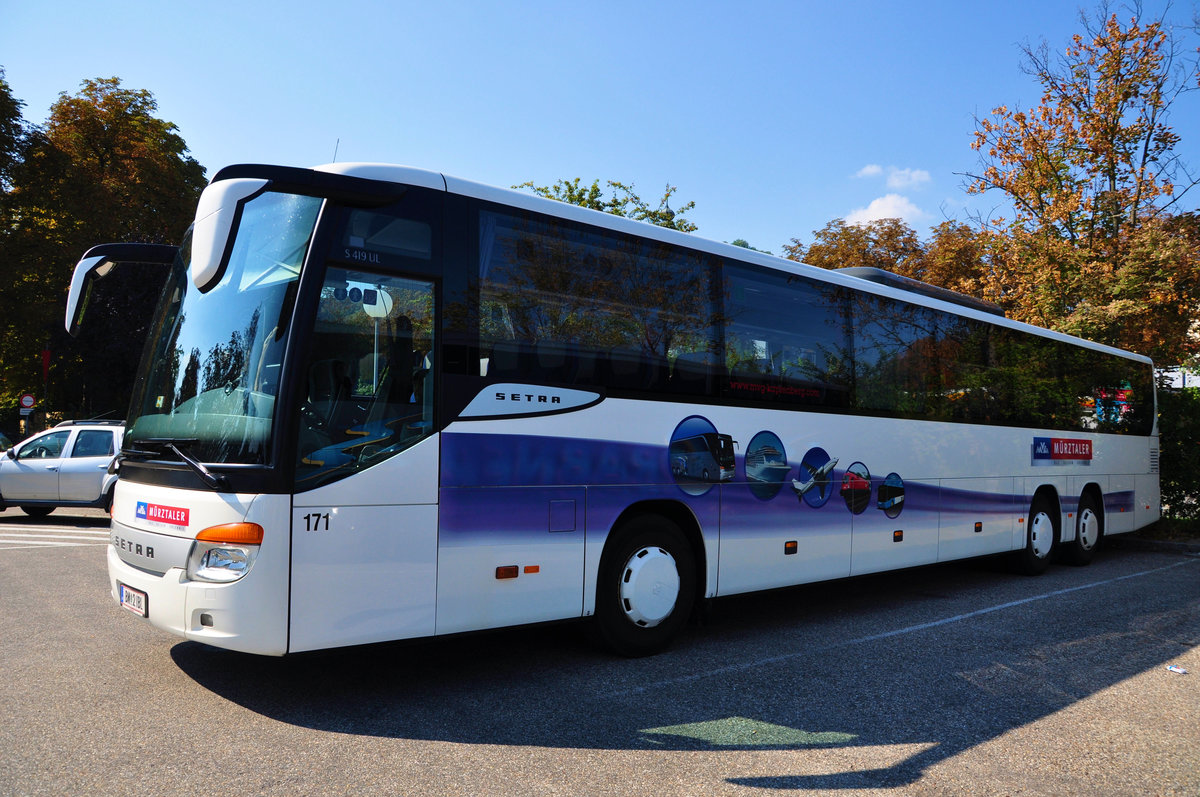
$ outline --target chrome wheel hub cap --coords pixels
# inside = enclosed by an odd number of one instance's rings
[[[1079,515],[1078,532],[1078,545],[1085,550],[1091,550],[1097,544],[1100,532],[1100,523],[1099,518],[1089,507]]]
[[[1031,551],[1036,558],[1041,559],[1049,555],[1053,544],[1053,524],[1049,515],[1040,511],[1032,520],[1030,531]]]
[[[632,623],[641,627],[655,627],[670,615],[676,604],[681,584],[675,560],[665,549],[655,546],[648,546],[637,551],[627,561],[622,573],[619,594],[623,610]]]

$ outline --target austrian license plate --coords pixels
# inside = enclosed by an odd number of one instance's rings
[[[148,617],[148,597],[146,593],[132,588],[118,582],[118,593],[121,606],[142,617]]]

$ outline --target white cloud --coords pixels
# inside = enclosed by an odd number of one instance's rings
[[[895,167],[888,167],[887,186],[894,189],[912,188],[931,181],[931,176],[928,171],[919,169],[899,169]]]
[[[869,164],[864,166],[853,175],[855,179],[874,178],[886,175],[886,186],[891,189],[900,190],[916,188],[931,181],[931,175],[927,170],[910,168],[899,168],[895,166],[889,166],[885,168],[877,164]]]
[[[845,221],[849,224],[863,224],[876,220],[890,218],[899,218],[912,226],[929,218],[929,214],[923,211],[915,205],[906,197],[895,193],[891,193],[871,201],[867,207],[855,209],[845,216]]]

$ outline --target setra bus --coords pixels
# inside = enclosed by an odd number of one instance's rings
[[[1002,552],[1027,574],[1043,571],[1053,558],[1086,565],[1104,536],[1132,531],[1159,518],[1158,446],[1152,364],[1147,358],[1008,320],[992,305],[881,272],[824,270],[558,202],[401,166],[338,163],[312,169],[243,164],[219,171],[202,194],[193,225],[180,247],[108,244],[90,249],[75,269],[67,305],[66,326],[77,331],[96,280],[124,261],[160,262],[169,273],[132,393],[107,550],[110,589],[117,604],[161,629],[214,646],[272,655],[587,616],[616,651],[634,656],[661,650],[680,629],[698,600]]]

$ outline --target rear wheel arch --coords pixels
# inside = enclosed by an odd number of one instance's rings
[[[1064,562],[1078,566],[1083,566],[1090,563],[1103,538],[1105,526],[1103,494],[1098,484],[1090,482],[1081,491],[1076,510],[1072,519],[1074,526],[1072,539],[1060,546],[1059,555]]]

